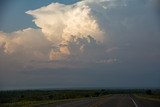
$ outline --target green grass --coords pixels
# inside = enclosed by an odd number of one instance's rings
[[[155,95],[154,93],[154,95],[140,94],[134,94],[135,97],[142,99],[149,100],[156,101],[160,102],[160,95]]]
[[[59,102],[71,101],[71,99],[67,99],[69,100],[59,100],[55,101],[53,100],[39,101],[23,101],[19,102],[9,103],[1,104],[0,106],[3,107],[32,107],[41,105],[50,104],[56,103]],[[73,101],[73,100],[72,99],[72,101]]]
[[[56,100],[52,100],[38,101],[24,101],[18,102],[8,103],[0,104],[0,107],[36,107],[42,105],[52,104],[61,103],[61,104],[66,102],[70,102],[80,100],[89,99],[87,98],[78,98],[74,99],[70,99]],[[92,97],[92,99],[98,98],[96,97]]]
[[[67,102],[75,100],[79,100],[81,99],[101,96],[105,94],[106,94],[104,90],[25,90],[27,91],[23,90],[25,91],[0,91],[0,107],[31,107],[39,105],[55,103],[61,102]]]
[[[160,101],[160,91],[159,89],[155,90],[151,90],[137,89],[131,90],[113,89],[108,90],[102,89],[95,89],[91,90],[26,90],[8,91],[0,91],[0,107],[32,107],[42,105],[53,104],[58,103],[62,103],[83,99],[90,98],[94,98],[106,95],[119,94],[131,94],[135,93],[135,97],[152,100],[156,101]]]

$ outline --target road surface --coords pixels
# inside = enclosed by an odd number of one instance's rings
[[[65,102],[61,103],[40,106],[41,107],[160,107],[160,102],[153,101],[141,99],[136,98],[127,94],[119,94],[110,96],[95,98],[87,99],[83,99],[69,102]]]

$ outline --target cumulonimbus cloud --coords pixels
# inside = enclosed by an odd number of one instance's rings
[[[12,33],[8,33],[0,32],[0,46],[1,54],[6,54],[12,56],[15,54],[21,54],[20,56],[24,57],[30,60],[35,60],[39,61],[40,59],[44,61],[49,60],[55,61],[72,60],[96,60],[98,57],[98,53],[104,53],[102,52],[98,52],[94,51],[94,47],[99,47],[99,49],[102,49],[101,44],[104,43],[107,36],[106,30],[100,25],[101,21],[98,21],[99,17],[99,12],[106,9],[102,4],[108,1],[100,0],[99,2],[93,0],[81,1],[71,5],[66,5],[58,3],[53,3],[47,6],[42,7],[38,9],[34,10],[27,11],[26,13],[33,16],[35,19],[33,20],[40,29],[36,29],[30,28],[22,30],[17,31]],[[95,11],[94,6],[102,9],[98,11]]]
[[[74,36],[75,41],[79,38],[87,39],[89,43],[89,39],[88,36],[90,36],[94,39],[96,40],[97,44],[105,42],[107,38],[107,33],[106,25],[102,22],[106,20],[107,20],[106,13],[105,15],[106,11],[107,10],[114,7],[115,6],[124,6],[125,4],[124,0],[123,0],[119,2],[117,0],[113,2],[114,1],[106,0],[101,0],[97,1],[93,0],[88,0],[84,1],[81,1],[77,3],[70,5],[66,5],[57,3],[53,3],[47,6],[42,7],[38,9],[34,10],[27,11],[26,13],[32,15],[35,19],[33,20],[35,23],[42,31],[48,40],[51,41],[56,49],[52,49],[50,53],[50,58],[51,60],[64,59],[68,56],[72,54],[71,52],[72,50],[70,46],[69,48],[69,44],[72,40]],[[85,44],[81,44],[80,48],[78,49],[83,50],[85,49],[83,48]],[[99,15],[103,15],[104,16],[99,16]]]
[[[103,42],[105,33],[100,28],[98,23],[94,18],[91,13],[91,8],[85,3],[80,2],[72,5],[65,5],[57,3],[53,3],[49,5],[36,10],[25,12],[35,17],[34,21],[37,26],[41,28],[42,31],[46,37],[49,41],[52,41],[53,45],[59,49],[52,49],[51,53],[50,54],[50,59],[53,60],[59,59],[63,59],[72,53],[69,52],[72,50],[70,47],[68,47],[69,42],[73,39],[73,36],[75,40],[79,38],[85,38],[87,39],[89,35],[94,38],[97,42]]]
[[[21,86],[30,87],[39,86],[50,87],[51,85],[55,87],[68,86],[85,86],[93,82],[92,86],[101,86],[99,87],[108,86],[114,86],[119,85],[135,87],[136,81],[144,81],[137,86],[143,87],[150,86],[148,87],[159,86],[159,81],[160,49],[159,10],[158,0],[79,0],[79,2],[69,5],[57,3],[53,3],[34,10],[30,10],[26,12],[30,16],[34,17],[33,21],[38,28],[28,28],[10,33],[0,32],[0,88],[7,87]],[[126,83],[126,80],[131,80],[131,83]],[[140,79],[136,79],[135,84],[133,81],[136,77]],[[113,81],[114,81],[109,83],[106,81]]]
[[[7,33],[1,32],[0,35],[0,50],[1,50],[0,54],[4,54],[13,55],[14,53],[18,53],[25,52],[24,57],[33,57],[29,59],[39,60],[39,58],[45,60],[57,61],[72,60],[80,60],[87,61],[89,60],[97,62],[98,61],[110,59],[111,60],[107,62],[116,62],[106,56],[107,52],[106,51],[108,47],[106,45],[108,40],[108,36],[111,31],[115,36],[113,29],[119,28],[116,32],[122,32],[122,28],[130,29],[134,26],[132,18],[127,18],[127,12],[123,14],[117,14],[119,10],[123,11],[124,7],[129,13],[132,13],[128,11],[134,11],[132,9],[128,10],[127,5],[130,3],[126,0],[84,0],[70,5],[66,5],[58,3],[53,3],[35,10],[30,10],[25,13],[33,16],[34,18],[33,22],[40,28],[36,29],[30,28],[24,30],[11,33]],[[110,50],[114,48],[112,46]],[[118,20],[116,19],[118,15]],[[119,35],[118,33],[115,35]],[[118,36],[115,37],[119,38]],[[118,46],[113,46],[116,47]],[[110,25],[110,29],[109,28]]]
[[[37,26],[41,28],[43,33],[44,33],[49,40],[54,42],[54,43],[58,42],[59,43],[63,41],[61,40],[69,41],[73,35],[79,38],[80,37],[85,37],[89,35],[93,36],[96,40],[102,41],[103,36],[103,32],[100,29],[98,24],[94,18],[92,16],[90,11],[92,10],[86,5],[81,5],[77,3],[78,4],[70,5],[65,5],[57,3],[54,3],[36,10],[25,12],[35,17],[34,22],[35,22]]]

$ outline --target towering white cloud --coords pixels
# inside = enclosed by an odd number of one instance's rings
[[[107,10],[115,7],[116,6],[125,6],[125,0],[119,0],[121,1],[115,0],[116,1],[108,0],[101,0],[97,1],[93,0],[84,0],[86,1],[81,1],[77,3],[70,5],[66,5],[57,3],[53,3],[47,6],[42,7],[38,9],[34,10],[27,11],[26,13],[31,15],[35,17],[34,21],[37,26],[41,28],[42,31],[49,41],[51,41],[56,48],[52,49],[50,53],[50,59],[53,60],[65,59],[66,58],[73,53],[69,52],[73,49],[67,45],[71,42],[73,38],[73,36],[75,41],[79,38],[87,39],[89,43],[89,39],[88,36],[90,36],[94,39],[96,40],[98,46],[98,42],[101,43],[105,42],[107,38],[107,26],[105,22],[107,20],[107,16],[106,12]],[[82,45],[78,48],[81,50],[85,50],[83,48],[85,44],[80,44]]]
[[[93,36],[96,40],[101,41],[103,40],[103,31],[101,31],[97,22],[93,17],[91,13],[91,9],[88,5],[79,3],[72,5],[65,5],[57,3],[53,3],[49,5],[36,10],[26,12],[29,14],[34,16],[35,18],[34,22],[35,22],[37,26],[41,28],[43,32],[47,37],[49,40],[54,42],[55,43],[59,43],[63,41],[70,41],[73,35],[77,37],[77,38],[86,37],[89,35]]]
[[[132,32],[140,33],[139,32],[136,27],[137,27],[139,23],[135,24],[134,22],[135,20],[141,22],[142,17],[151,16],[148,14],[144,14],[144,10],[148,10],[147,9],[149,2],[149,0],[147,2],[135,0],[131,1],[125,0],[83,0],[71,5],[66,5],[58,3],[53,3],[47,6],[45,6],[35,10],[30,10],[25,13],[33,16],[35,24],[41,29],[34,29],[30,28],[15,32],[11,33],[6,33],[0,32],[0,50],[4,52],[0,54],[5,54],[12,55],[23,52],[26,54],[20,55],[26,57],[31,57],[30,60],[35,59],[33,60],[39,61],[39,59],[46,61],[50,60],[53,61],[81,61],[88,62],[86,61],[97,62],[116,62],[115,56],[109,54],[120,49],[118,45],[123,44],[127,44],[125,41],[129,40],[130,36],[127,36],[126,35],[132,35]],[[138,7],[139,11],[135,10],[132,5],[138,2],[138,4],[134,7]],[[116,46],[116,49],[112,48]],[[124,39],[123,36],[126,36]]]
[[[87,39],[89,34],[93,38],[98,42],[103,42],[105,34],[105,33],[100,27],[98,23],[91,13],[92,10],[91,9],[87,4],[88,3],[83,1],[72,5],[65,5],[57,3],[53,3],[49,5],[36,10],[26,12],[26,13],[34,16],[35,17],[34,21],[38,27],[40,27],[42,31],[47,38],[48,40],[52,41],[53,45],[58,49],[52,49],[52,50],[50,54],[50,59],[52,60],[63,59],[67,57],[67,56],[71,54],[70,51],[72,50],[71,47],[68,47],[70,41],[71,42],[73,38],[73,36],[75,40],[79,38],[85,38]],[[81,49],[83,46],[85,44],[82,44]]]

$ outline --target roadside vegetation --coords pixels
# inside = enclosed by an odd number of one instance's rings
[[[151,100],[160,102],[160,90],[147,90],[143,91],[144,92],[134,94],[134,96],[142,99]]]
[[[56,103],[54,102],[61,101],[70,100],[84,98],[91,98],[100,96],[108,94],[105,90],[20,90],[16,91],[0,91],[0,107],[10,107],[10,106],[14,107],[18,107],[33,106],[43,104]]]
[[[98,97],[106,95],[117,94],[134,94],[136,98],[137,97],[141,98],[150,99],[158,101],[160,100],[160,90],[142,90],[137,89],[133,90],[119,89],[95,89],[91,90],[24,90],[6,91],[0,91],[0,107],[31,107],[39,105],[55,103],[62,102],[68,101],[67,102],[79,99],[92,98]]]

